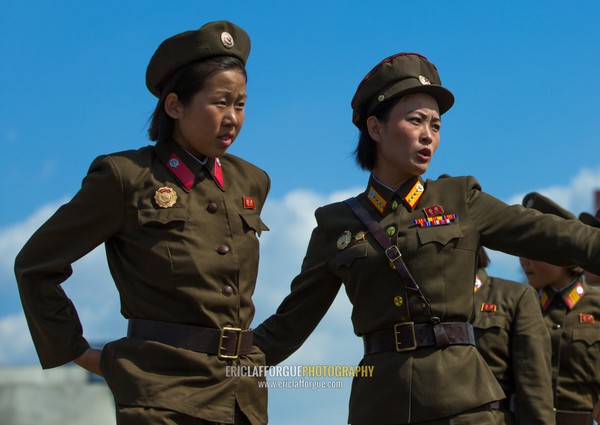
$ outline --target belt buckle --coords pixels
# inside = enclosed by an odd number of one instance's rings
[[[401,322],[403,323],[398,323],[394,325],[395,350],[397,352],[414,351],[417,347],[415,332],[414,322]],[[412,337],[412,343],[410,346],[402,347],[400,346],[400,342],[398,338],[398,329],[402,327],[408,327],[409,325]]]
[[[241,339],[242,333],[242,329],[234,327],[223,327],[220,332],[217,356],[220,359],[229,360],[233,360],[238,359],[241,345],[242,337]],[[225,335],[226,332],[235,332],[237,336],[236,350],[234,355],[228,355],[221,352],[226,348],[223,345],[224,339],[230,337]]]

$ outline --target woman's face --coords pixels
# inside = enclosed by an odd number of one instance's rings
[[[573,277],[568,268],[554,265],[539,261],[531,260],[521,257],[520,260],[520,264],[528,280],[529,285],[530,285],[536,289],[540,289],[549,285],[557,289],[561,289],[571,281]]]
[[[440,142],[440,133],[441,123],[438,105],[435,99],[430,95],[419,93],[404,95],[390,111],[387,121],[380,121],[373,115],[366,120],[370,136],[376,143],[377,154],[373,172],[378,179],[394,188],[410,177],[425,173]]]
[[[175,127],[173,133],[173,139],[180,145],[194,154],[211,157],[222,157],[234,141],[240,132],[244,121],[246,97],[246,83],[244,75],[238,71],[228,70],[216,73],[209,78],[202,89],[194,95],[188,105],[181,105],[175,93],[170,93],[167,97],[165,104],[165,110],[175,121]]]

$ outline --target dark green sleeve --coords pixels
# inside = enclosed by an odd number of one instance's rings
[[[535,210],[516,205],[510,206],[482,191],[474,177],[468,177],[467,182],[467,196],[469,213],[478,230],[484,246],[513,255],[546,262],[561,266],[579,265],[585,269],[595,273],[600,273],[600,228],[595,228],[584,224],[578,220],[567,220],[551,214],[543,214]]]
[[[89,346],[82,334],[82,328],[76,311],[72,303],[60,286],[72,273],[72,264],[101,244],[118,230],[123,222],[123,194],[120,180],[112,166],[109,157],[100,157],[93,162],[79,192],[74,196],[72,200],[63,206],[35,232],[16,257],[15,272],[25,314],[42,367],[47,368],[55,367],[79,357]]]

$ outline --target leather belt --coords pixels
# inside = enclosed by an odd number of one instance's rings
[[[225,327],[221,329],[208,328],[178,323],[139,319],[129,319],[127,337],[136,338],[159,342],[179,348],[216,355],[220,359],[227,360],[236,359],[241,355],[247,355],[252,351],[253,333],[251,329],[245,330],[233,327]]]
[[[556,410],[556,425],[592,425],[593,421],[592,417],[591,412],[572,411]]]
[[[449,345],[475,345],[475,340],[472,326],[470,323],[458,322],[448,322],[421,324],[414,324],[414,322],[406,322],[396,324],[391,328],[371,332],[363,336],[365,355],[383,352],[394,351],[398,352],[411,351],[423,347],[433,347],[442,348]]]

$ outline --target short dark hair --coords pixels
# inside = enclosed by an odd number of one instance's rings
[[[365,117],[359,122],[358,126],[360,130],[359,138],[357,147],[354,152],[355,160],[361,169],[369,171],[373,170],[377,156],[376,151],[376,143],[369,134],[367,126],[367,117]],[[380,121],[386,122],[389,117],[391,109],[399,102],[402,97],[396,97],[377,106],[369,116],[375,116]]]
[[[164,110],[165,99],[169,93],[176,93],[182,105],[186,106],[191,100],[196,93],[203,89],[207,80],[216,73],[229,70],[240,71],[247,82],[247,74],[243,63],[238,58],[227,56],[219,56],[185,65],[173,74],[164,85],[161,91],[159,100],[151,117],[148,133],[150,140],[160,142],[167,142],[171,139],[174,127],[174,120]]]

